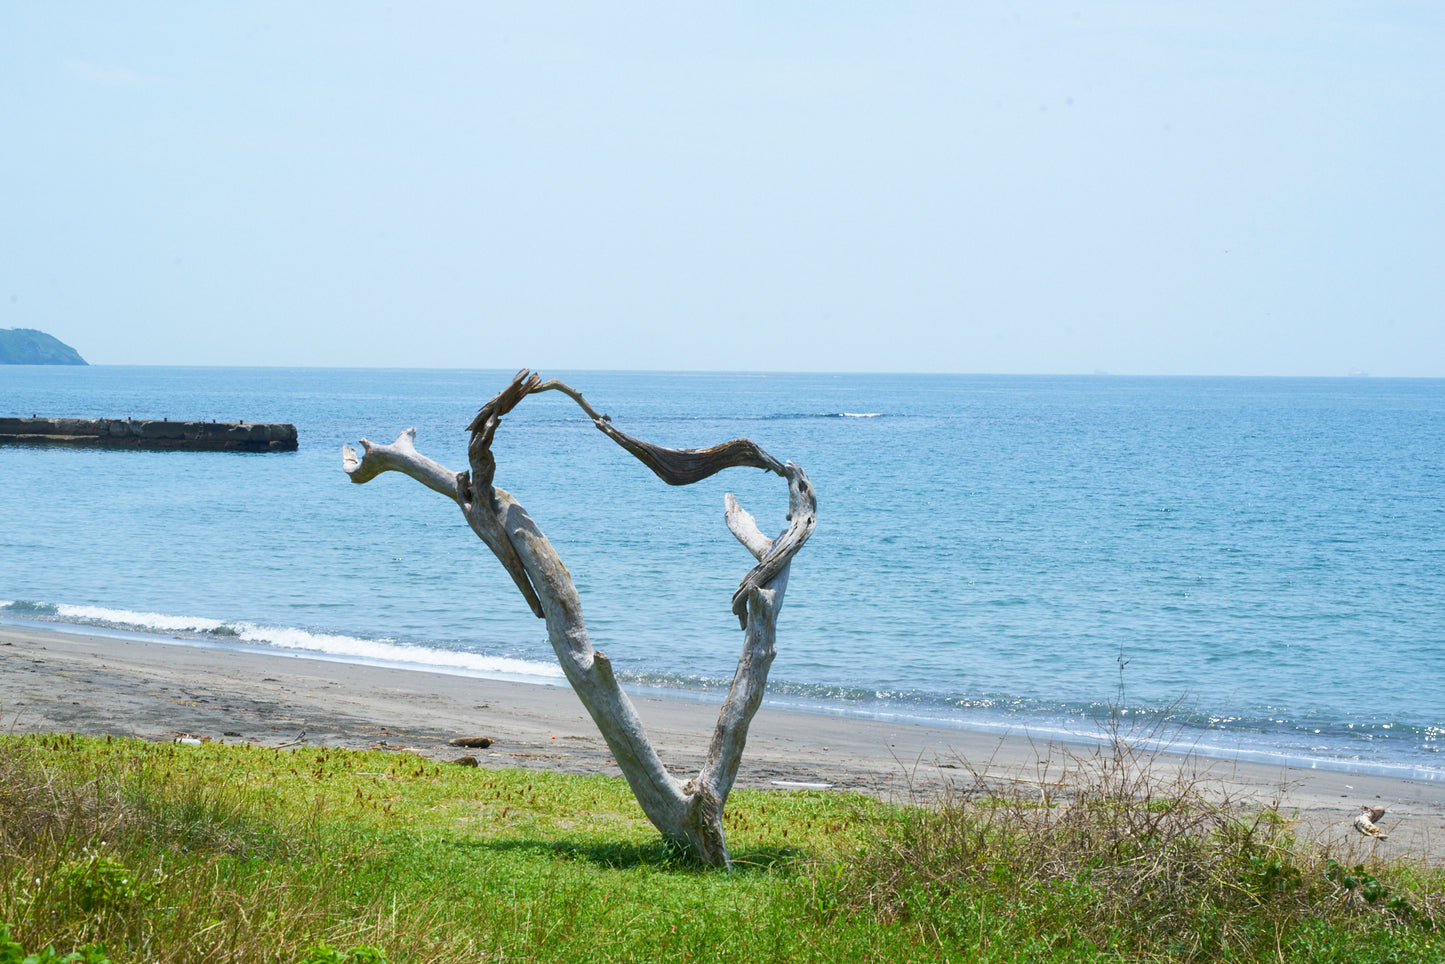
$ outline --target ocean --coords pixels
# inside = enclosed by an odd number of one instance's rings
[[[818,530],[792,566],[768,702],[813,711],[1091,740],[1116,722],[1209,755],[1445,780],[1445,380],[684,373],[543,371],[570,383],[627,433],[668,447],[702,447],[743,435],[805,468],[819,493]],[[397,473],[353,486],[341,470],[340,447],[361,437],[387,442],[414,425],[419,450],[457,471],[466,467],[467,421],[513,374],[507,371],[8,366],[0,369],[0,414],[294,422],[299,452],[254,454],[0,448],[0,620],[475,675],[560,684],[543,626],[450,502]],[[496,484],[514,494],[549,536],[576,580],[594,645],[607,652],[631,688],[720,701],[742,644],[729,596],[753,561],[723,525],[723,493],[733,492],[767,532],[784,528],[786,484],[759,470],[734,469],[692,487],[670,488],[594,429],[572,401],[554,393],[527,399],[498,430]]]

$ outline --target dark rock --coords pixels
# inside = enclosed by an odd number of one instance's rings
[[[452,762],[456,765],[467,767],[478,767],[479,764],[476,758],[471,756],[464,756]]]
[[[178,423],[148,421],[141,424],[141,437],[148,440],[167,439],[179,439],[184,438],[184,423]],[[65,434],[79,435],[81,432],[66,432]]]
[[[221,423],[160,420],[45,418],[0,418],[0,444],[27,444],[200,451],[295,451],[298,447],[296,427],[287,423]]]
[[[480,748],[484,749],[489,747],[494,743],[492,739],[485,737],[462,737],[449,740],[449,745],[458,747],[473,748]]]

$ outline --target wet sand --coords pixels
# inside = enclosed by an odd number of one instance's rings
[[[161,740],[188,737],[264,745],[324,745],[412,752],[443,761],[473,754],[483,766],[512,766],[575,773],[620,774],[603,740],[570,688],[384,668],[214,646],[0,624],[0,733],[64,732]],[[905,800],[980,788],[1066,795],[1077,769],[1108,747],[794,711],[765,705],[754,719],[737,786],[786,790],[805,783]],[[1445,781],[1423,781],[1159,753],[1142,755],[1155,778],[1194,783],[1211,796],[1247,810],[1271,806],[1296,819],[1303,835],[1359,857],[1408,855],[1434,865],[1445,864]],[[718,702],[638,694],[633,697],[658,753],[679,776],[696,772],[714,726]],[[1350,823],[1361,804],[1387,805],[1388,842],[1376,843],[1354,833]],[[446,742],[461,736],[487,736],[496,742],[485,750],[459,750]]]

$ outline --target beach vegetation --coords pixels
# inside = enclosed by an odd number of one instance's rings
[[[36,953],[27,953],[23,945],[12,939],[8,925],[0,924],[0,964],[112,964],[102,945],[88,945],[78,950],[63,954],[50,947]]]
[[[385,954],[374,948],[365,946],[356,947],[346,951],[337,950],[323,943],[307,950],[299,960],[298,964],[388,964]]]
[[[858,852],[826,895],[830,914],[869,913],[938,936],[941,944],[965,940],[1018,940],[1018,931],[1052,946],[1105,948],[1119,960],[1442,960],[1445,949],[1436,930],[1445,920],[1445,876],[1406,861],[1375,859],[1346,868],[1325,848],[1298,839],[1293,822],[1276,807],[1245,807],[1202,779],[1154,771],[1155,757],[1117,738],[1092,755],[1076,757],[1045,779],[990,789],[982,768],[973,770],[971,783],[899,812],[888,833]]]
[[[620,778],[452,766],[402,752],[170,743],[47,735],[0,739],[0,946],[40,960],[189,961],[365,964],[494,960],[1083,961],[1442,961],[1445,877],[1424,863],[1329,854],[1296,839],[1288,815],[1219,806],[1187,782],[1157,787],[1131,769],[1105,774],[1085,768],[1021,793],[980,780],[940,798],[904,803],[816,791],[735,791],[725,819],[734,868],[707,868],[656,834]]]

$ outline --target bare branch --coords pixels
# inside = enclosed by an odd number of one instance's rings
[[[504,490],[488,486],[481,494],[474,492],[471,500],[463,504],[463,511],[469,525],[502,564],[517,586],[535,617],[545,618],[543,606],[527,569],[519,557],[512,538],[507,531],[500,515],[506,506],[516,504]]]
[[[740,507],[732,493],[727,493],[725,497],[725,518],[729,529],[734,535],[753,555],[757,560],[762,561],[773,545],[773,540],[764,535],[759,529],[753,516]]]
[[[359,460],[354,449],[346,445],[342,447],[343,468],[353,483],[362,484],[387,471],[400,471],[454,501],[459,501],[459,486],[457,474],[431,459],[418,453],[414,446],[415,427],[403,431],[392,445],[376,445],[363,438],[360,442],[365,453]]]
[[[762,703],[771,664],[775,656],[776,623],[786,589],[790,567],[786,564],[767,587],[750,594],[744,644],[734,678],[720,712],[707,755],[696,782],[707,787],[720,804],[725,802],[736,778],[750,723]]]
[[[468,450],[471,473],[468,482],[473,488],[485,494],[490,487],[495,473],[495,461],[489,449],[502,417],[511,411],[540,381],[540,377],[524,369],[515,375],[509,385],[481,408],[467,428],[473,434]]]
[[[509,532],[543,602],[550,641],[563,672],[601,732],[645,812],[663,833],[676,832],[671,822],[685,802],[678,782],[670,776],[651,744],[632,703],[618,685],[607,656],[593,649],[583,622],[580,602],[572,578],[551,544],[522,507],[508,496],[502,508],[502,523]]]
[[[698,482],[726,468],[739,467],[753,467],[784,475],[784,467],[749,439],[735,439],[709,448],[684,450],[664,448],[634,438],[614,427],[610,421],[594,420],[594,425],[645,464],[661,479],[671,485],[680,486]]]
[[[466,474],[458,474],[416,451],[414,446],[415,428],[410,428],[400,434],[393,445],[377,445],[365,439],[360,440],[365,455],[359,459],[351,446],[342,446],[343,469],[354,483],[364,483],[387,471],[400,471],[458,503],[472,528],[497,557],[518,587],[535,615],[540,618],[544,615],[537,595],[507,536],[491,513],[474,511],[472,486]],[[489,501],[494,490],[488,487]]]
[[[553,379],[545,383],[529,382],[529,392],[558,391],[573,399],[593,421],[596,427],[645,464],[661,479],[671,485],[678,486],[696,483],[726,468],[739,467],[760,468],[783,476],[784,466],[749,439],[736,439],[705,449],[670,449],[639,440],[614,427],[609,416],[597,412],[579,392],[559,380]]]
[[[490,400],[482,407],[467,428],[469,432],[482,434],[485,446],[490,446],[501,417],[509,413],[522,399],[535,390],[540,383],[540,376],[523,369],[514,375],[509,385]]]
[[[560,391],[574,400],[593,421],[610,421],[610,416],[598,413],[585,399],[578,391],[556,379],[552,379],[533,388],[531,394],[536,394],[547,391]]]
[[[789,527],[773,544],[767,556],[746,576],[733,596],[733,611],[739,618],[740,624],[746,627],[748,599],[753,592],[765,586],[782,571],[810,537],[816,525],[816,497],[805,471],[789,461],[784,470],[789,482],[790,496]]]

